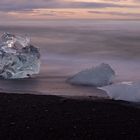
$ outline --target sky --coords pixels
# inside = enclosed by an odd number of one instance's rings
[[[51,19],[51,20],[56,19],[127,19],[131,20],[136,19],[140,19],[140,0],[1,0],[0,3],[0,18],[4,21],[18,20],[23,21],[31,20],[32,21],[36,20],[39,21]]]

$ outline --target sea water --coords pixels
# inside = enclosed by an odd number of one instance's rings
[[[15,34],[27,35],[31,37],[31,41],[33,45],[37,46],[40,50],[41,54],[41,70],[40,74],[36,75],[31,78],[27,79],[11,80],[6,80],[0,79],[0,92],[7,92],[28,93],[35,94],[45,94],[77,96],[99,96],[104,97],[105,95],[102,91],[92,87],[73,86],[66,83],[65,80],[72,75],[84,69],[92,67],[100,64],[101,63],[106,63],[110,64],[117,74],[114,82],[116,83],[124,81],[140,81],[140,21],[108,20],[55,20],[49,20],[51,21],[29,22],[20,22],[5,24],[0,24],[0,35],[4,32],[9,32]]]

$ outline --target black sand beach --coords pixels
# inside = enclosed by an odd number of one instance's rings
[[[0,140],[53,140],[57,139],[58,140],[107,140],[112,139],[110,140],[118,139],[116,140],[125,139],[137,140],[140,139],[140,110],[138,107],[132,106],[128,103],[119,101],[105,100],[97,100],[85,99],[73,99],[56,96],[43,96],[35,95],[7,94],[1,93],[0,96]]]

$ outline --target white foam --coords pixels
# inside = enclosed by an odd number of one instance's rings
[[[121,100],[135,102],[140,102],[140,82],[123,82],[115,84],[108,86],[103,87],[99,88],[107,92],[108,96],[113,99],[117,100]]]

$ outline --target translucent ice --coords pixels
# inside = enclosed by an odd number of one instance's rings
[[[29,77],[30,75],[39,73],[40,67],[40,54],[38,49],[32,45],[30,43],[30,39],[26,37],[17,36],[9,33],[4,33],[1,38],[0,51],[0,75],[2,78],[9,79],[22,78]]]
[[[99,88],[103,90],[106,91],[110,98],[117,100],[121,100],[135,102],[140,102],[140,82],[121,82],[123,83],[119,83],[108,86],[103,87]]]
[[[69,83],[79,85],[85,85],[98,87],[107,85],[111,84],[115,75],[115,73],[113,69],[107,64],[102,63],[102,64],[94,68],[89,69],[82,71],[70,78],[68,80]]]

